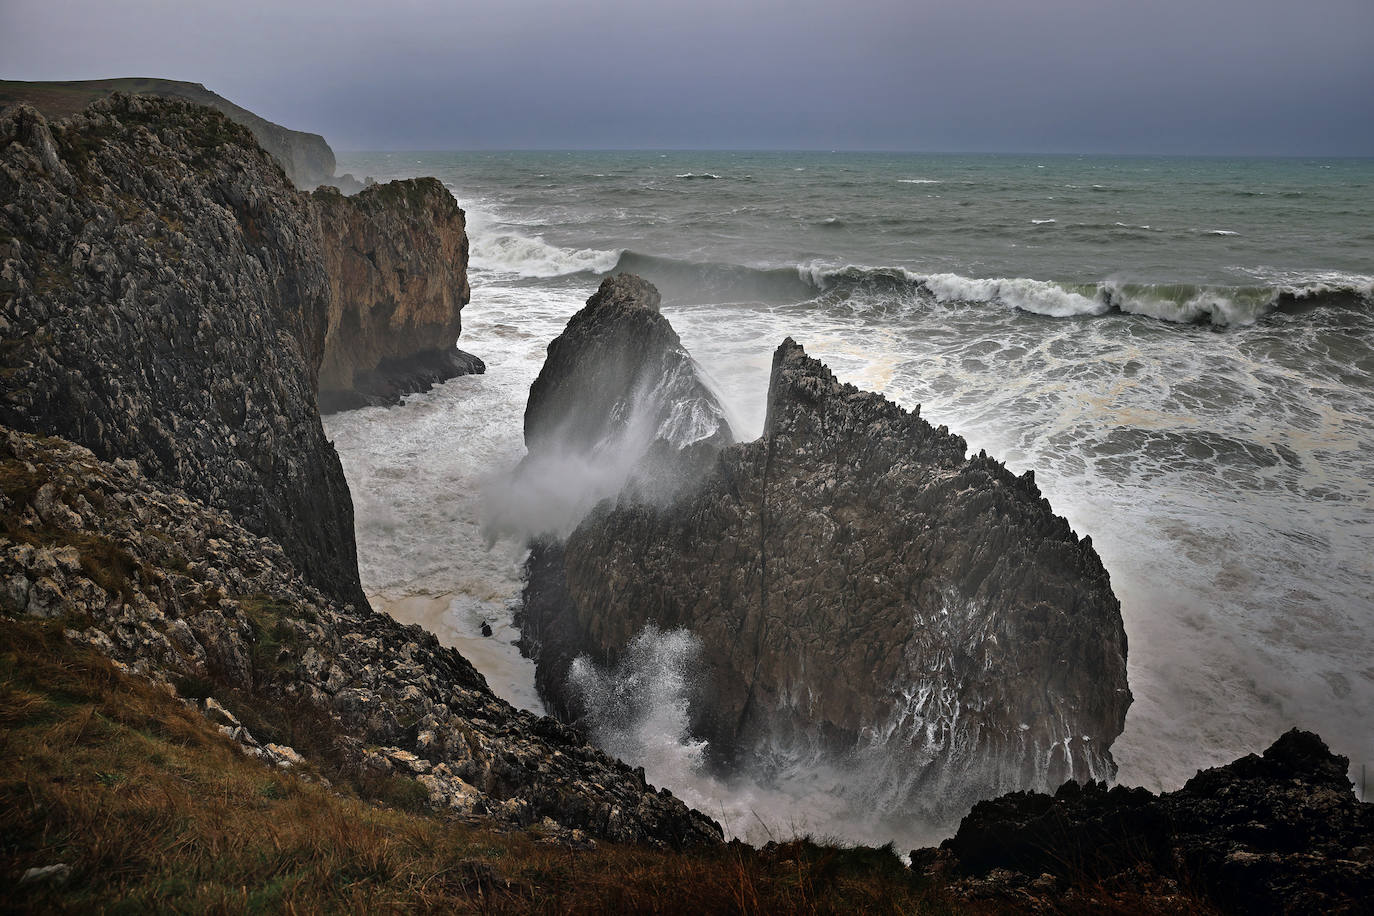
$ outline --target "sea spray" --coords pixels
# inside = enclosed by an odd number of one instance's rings
[[[719,381],[739,439],[760,434],[771,349],[791,334],[845,380],[914,407],[1020,470],[1035,469],[1040,488],[1080,533],[1092,535],[1121,599],[1130,641],[1129,678],[1137,700],[1114,750],[1123,783],[1175,789],[1197,770],[1261,748],[1295,722],[1314,728],[1353,760],[1374,760],[1374,736],[1364,712],[1374,700],[1371,633],[1374,539],[1371,415],[1374,411],[1374,236],[1368,225],[1374,170],[1370,161],[1124,159],[799,154],[467,153],[353,157],[340,168],[385,178],[438,173],[468,210],[474,248],[499,235],[534,237],[565,252],[626,250],[615,265],[656,282],[682,341]],[[489,375],[451,382],[400,410],[350,412],[325,419],[359,500],[353,469],[363,467],[372,499],[357,515],[363,577],[402,591],[460,588],[492,559],[477,528],[479,491],[465,480],[506,471],[521,459],[520,414],[545,348],[598,282],[590,271],[532,280],[537,269],[474,257],[462,346],[486,359]],[[939,301],[919,288],[921,279],[944,274],[971,280],[1021,277],[1111,304],[1104,313],[1053,318],[989,302]],[[751,810],[801,813],[816,832],[837,821],[825,778],[794,762],[791,802],[742,801],[752,788],[732,781],[730,828],[738,836]],[[891,265],[881,276],[859,268],[824,291],[795,265],[817,265],[821,277],[850,265]],[[1184,307],[1201,291],[1244,305],[1231,316]],[[677,181],[673,175],[704,171],[754,175],[755,181]],[[518,562],[502,560],[508,599],[519,593]],[[1052,246],[1029,219],[1057,216]],[[1140,187],[1148,193],[1112,194],[1089,190],[1092,184]],[[1216,226],[1241,235],[1204,237],[1192,229]],[[416,424],[427,402],[448,413]],[[798,748],[780,748],[779,761],[801,761]],[[834,216],[843,232],[818,224]]]
[[[877,786],[872,773],[852,770],[816,751],[804,740],[783,742],[761,750],[758,759],[766,762],[756,770],[723,775],[711,771],[707,763],[707,742],[692,736],[690,725],[698,697],[701,643],[686,629],[664,630],[651,623],[629,642],[614,665],[603,666],[582,655],[569,669],[569,683],[585,709],[585,722],[595,743],[608,753],[644,768],[646,779],[653,785],[670,788],[679,798],[721,822],[728,836],[759,844],[802,836],[823,837],[880,845],[895,839],[901,849],[927,844],[945,834],[953,824],[923,820],[884,806],[885,800],[870,794]]]

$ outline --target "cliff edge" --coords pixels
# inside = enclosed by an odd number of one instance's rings
[[[0,81],[0,108],[27,102],[51,121],[76,114],[93,102],[118,92],[182,100],[213,108],[250,130],[257,141],[279,163],[296,186],[302,188],[341,182],[353,189],[357,182],[350,176],[335,176],[336,157],[323,137],[317,134],[292,130],[260,117],[197,83],[154,78],[118,78],[101,80],[36,82],[24,81]]]
[[[58,436],[85,445],[105,460],[133,459],[147,476],[230,513],[248,529],[279,542],[309,582],[344,603],[366,606],[358,579],[351,499],[337,455],[322,431],[315,395],[331,305],[330,284],[310,207],[248,130],[212,110],[185,102],[116,95],[54,125],[32,108],[18,105],[0,116],[0,210],[0,422],[19,430]]]

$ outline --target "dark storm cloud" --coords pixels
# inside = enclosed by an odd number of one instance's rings
[[[0,76],[19,79],[66,79],[142,75],[195,80],[276,121],[325,133],[339,148],[593,147],[871,148],[1374,155],[1374,3],[1369,0],[907,0],[658,3],[593,0],[581,4],[546,0],[450,3],[386,0],[367,6],[337,2],[63,2],[59,0],[0,0]]]

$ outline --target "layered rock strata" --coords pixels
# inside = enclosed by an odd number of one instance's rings
[[[723,409],[660,309],[660,293],[637,275],[609,276],[548,348],[546,360],[531,389],[524,420],[524,435],[528,454],[515,473],[497,525],[519,533],[565,535],[598,500],[613,496],[662,505],[702,475],[720,449],[734,440]]]
[[[276,766],[308,765],[331,778],[385,777],[415,780],[437,809],[525,827],[551,818],[564,832],[583,831],[596,838],[679,847],[719,843],[720,828],[670,795],[645,784],[643,772],[607,757],[560,723],[513,708],[492,695],[481,675],[456,651],[440,646],[433,635],[358,605],[344,605],[303,582],[276,543],[249,533],[227,514],[140,475],[132,462],[105,463],[82,447],[54,438],[42,439],[0,427],[0,613],[61,619],[68,638],[92,644],[130,672],[153,678],[198,704],[242,749]]]
[[[319,375],[320,407],[325,411],[396,403],[402,395],[428,389],[432,384],[458,375],[485,371],[480,359],[455,349],[461,330],[461,310],[471,297],[467,279],[468,247],[464,213],[438,179],[421,178],[375,185],[349,198],[332,188],[320,188],[310,196],[318,220],[331,293],[328,327]]]
[[[351,500],[337,455],[321,429],[315,393],[331,306],[331,287],[312,209],[246,129],[209,109],[180,101],[114,96],[52,126],[34,109],[18,105],[0,119],[0,424],[83,443],[104,459],[134,459],[149,477],[230,513],[247,529],[277,541],[309,582],[336,599],[365,607],[357,572]]]
[[[1121,730],[1131,696],[1126,684],[1126,637],[1109,578],[1088,539],[1079,539],[1042,497],[1030,473],[1017,477],[984,453],[967,459],[965,441],[874,394],[844,385],[789,338],[774,354],[765,433],[759,441],[725,448],[699,486],[666,508],[625,499],[600,505],[560,544],[537,544],[529,562],[523,617],[527,642],[539,661],[539,685],[555,708],[573,720],[584,711],[566,673],[577,655],[610,666],[646,625],[690,630],[703,644],[693,727],[719,761],[733,766],[841,760],[853,787],[877,807],[957,816],[973,800],[1013,788],[1050,787],[1068,779],[1108,778],[1115,772],[1108,747]]]
[[[1374,804],[1359,802],[1347,777],[1348,759],[1331,753],[1318,736],[1294,728],[1261,755],[1248,755],[1224,766],[1200,771],[1178,791],[1156,795],[1145,789],[1066,783],[1053,795],[1020,792],[978,803],[942,847],[913,852],[913,868],[941,879],[971,898],[1015,903],[1038,898],[1047,911],[1060,910],[1086,887],[1155,899],[1166,911],[1168,900],[1183,888],[1206,896],[1220,911],[1242,913],[1367,912],[1374,890]]]

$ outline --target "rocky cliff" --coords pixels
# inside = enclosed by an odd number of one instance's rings
[[[243,751],[276,767],[298,767],[347,782],[397,778],[410,781],[437,811],[517,827],[547,822],[568,842],[578,843],[579,831],[604,839],[676,847],[717,844],[722,834],[713,822],[644,782],[643,772],[608,758],[558,722],[517,710],[492,695],[482,677],[456,651],[439,646],[435,636],[359,605],[344,605],[303,582],[276,543],[245,531],[231,516],[148,479],[130,462],[105,463],[81,447],[53,438],[41,439],[0,427],[0,614],[61,619],[68,640],[93,645],[129,671],[151,678],[196,705]]]
[[[50,119],[61,119],[77,113],[93,102],[117,92],[178,99],[213,108],[250,130],[259,144],[274,157],[297,187],[312,188],[321,184],[345,184],[348,191],[361,187],[352,176],[335,176],[336,160],[332,150],[322,136],[289,129],[260,117],[196,83],[152,78],[121,78],[101,80],[46,82],[0,81],[0,107],[27,102]]]
[[[249,530],[276,540],[312,584],[339,600],[365,606],[357,574],[351,501],[338,458],[320,426],[315,391],[331,306],[330,284],[311,206],[245,129],[212,110],[184,102],[115,96],[52,126],[32,107],[11,108],[0,119],[0,335],[0,422],[20,430],[59,436],[87,446],[104,459],[134,459],[148,477],[229,512]]]
[[[325,411],[395,403],[401,395],[427,389],[431,384],[458,375],[485,371],[481,360],[455,349],[461,330],[461,309],[471,298],[467,280],[468,246],[464,215],[451,194],[437,179],[423,178],[372,186],[349,198],[330,187],[317,190],[310,197],[318,222],[331,293],[328,327],[319,378],[320,406]]]
[[[565,535],[598,500],[614,496],[660,505],[698,478],[733,436],[717,397],[702,380],[696,366],[660,309],[660,293],[638,276],[622,274],[604,279],[598,290],[569,321],[563,333],[549,344],[545,363],[531,388],[524,420],[524,436],[528,452],[504,496],[495,526],[516,533]]]
[[[1122,894],[1155,901],[1162,912],[1196,907],[1189,899],[1201,893],[1219,911],[1243,913],[1368,912],[1374,890],[1374,805],[1358,801],[1346,776],[1349,760],[1333,754],[1316,735],[1293,729],[1259,756],[1252,754],[1221,767],[1201,771],[1178,791],[1156,795],[1144,789],[1065,783],[1054,796],[1021,792],[978,803],[942,847],[913,852],[913,868],[959,887],[969,898],[1015,905],[1038,899],[1046,911],[1085,906],[1081,893],[1086,886],[1106,895]]]
[[[956,817],[971,801],[1013,788],[1054,786],[1066,779],[1106,778],[1115,772],[1108,748],[1121,730],[1131,696],[1126,683],[1126,637],[1109,578],[1088,540],[1078,538],[1042,497],[1029,473],[1018,478],[985,454],[966,459],[964,441],[875,395],[840,383],[789,339],[775,353],[763,439],[725,448],[699,487],[666,508],[628,500],[600,505],[560,544],[539,544],[531,556],[523,611],[527,643],[538,659],[540,688],[563,714],[575,718],[583,711],[566,673],[576,655],[610,665],[646,624],[691,630],[704,644],[694,727],[720,761],[735,766],[823,759],[842,762],[852,787],[875,807]]]

